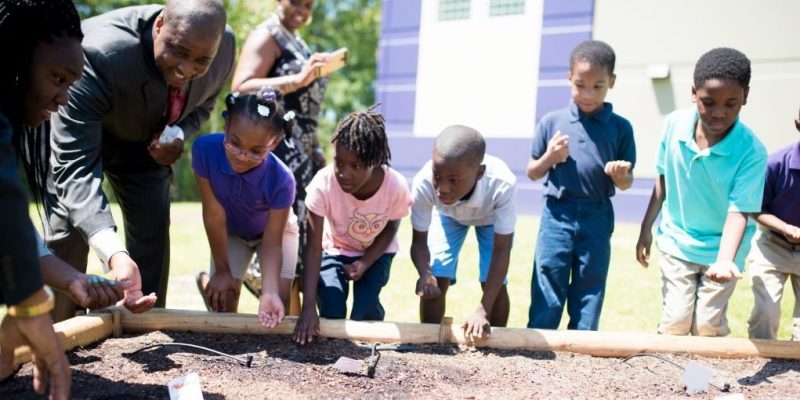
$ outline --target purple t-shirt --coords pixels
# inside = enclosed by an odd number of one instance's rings
[[[249,171],[239,174],[232,169],[226,155],[223,143],[224,134],[210,134],[196,138],[192,148],[192,168],[197,175],[208,180],[215,196],[226,212],[228,234],[250,239],[262,235],[266,226],[269,209],[281,209],[290,207],[293,203],[295,195],[295,180],[290,170],[277,157],[270,153],[261,164]]]
[[[800,226],[800,141],[790,146],[781,149],[769,156],[767,166],[766,180],[762,205],[762,211],[774,215],[786,223],[796,226]],[[782,238],[782,234],[777,235]]]

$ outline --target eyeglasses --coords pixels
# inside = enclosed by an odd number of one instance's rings
[[[255,152],[251,151],[247,151],[243,149],[237,145],[229,141],[227,136],[227,134],[223,140],[223,144],[226,150],[232,155],[237,158],[243,155],[247,160],[254,162],[260,162],[265,158],[269,151]],[[272,145],[272,141],[268,146],[268,147]]]

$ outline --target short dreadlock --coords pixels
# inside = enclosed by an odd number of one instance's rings
[[[364,111],[351,113],[340,121],[330,143],[341,146],[348,151],[354,153],[365,166],[369,167],[390,164],[391,154],[386,133],[384,118],[382,114],[373,110],[381,103],[377,103]]]

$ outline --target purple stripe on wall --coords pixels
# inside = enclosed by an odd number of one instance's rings
[[[591,32],[579,32],[575,33],[570,33],[547,35],[541,37],[540,69],[545,68],[551,69],[555,67],[562,67],[565,72],[568,67],[570,53],[576,45],[585,40],[591,39]]]
[[[543,27],[549,27],[572,26],[587,25],[591,25],[593,17],[591,13],[577,16],[575,15],[564,15],[556,17],[552,17],[543,20]]]
[[[421,0],[383,0],[382,16],[385,17],[381,20],[389,23],[382,22],[382,31],[387,30],[395,31],[404,30],[414,30],[419,31],[421,11]],[[390,18],[387,19],[387,13]]]
[[[378,70],[376,86],[376,99],[381,102],[380,111],[384,113],[386,120],[387,131],[390,136],[408,134],[413,127],[416,91],[408,91],[407,87],[415,87],[416,79],[419,48],[418,44],[410,44],[406,41],[398,40],[395,44],[388,40],[380,48],[378,56]],[[381,39],[412,39],[419,37],[419,33],[421,10],[421,0],[383,0],[382,6]],[[405,86],[398,89],[398,85]]]
[[[544,18],[546,19],[562,15],[583,14],[593,14],[594,6],[594,0],[571,0],[567,1],[561,0],[544,0],[544,6],[543,10]]]
[[[401,75],[408,76],[412,75],[416,77],[419,45],[388,45],[383,48],[382,54],[386,59],[391,61],[383,71],[383,76],[388,77]]]
[[[559,86],[557,87],[539,87],[537,94],[537,111],[536,109],[537,120],[549,112],[555,110],[566,107],[569,103],[570,97],[570,90],[568,86]]]
[[[544,0],[543,23],[543,28],[553,28],[555,32],[540,36],[541,42],[539,68],[539,79],[540,85],[537,91],[537,103],[535,121],[540,120],[548,112],[565,107],[570,97],[570,90],[567,85],[561,86],[553,85],[553,80],[566,79],[569,63],[569,56],[573,48],[579,43],[585,40],[591,39],[592,32],[570,32],[558,33],[556,28],[580,25],[592,25],[594,10],[594,0],[574,0],[570,1],[552,0]]]

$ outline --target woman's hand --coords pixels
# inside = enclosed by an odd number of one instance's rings
[[[328,59],[330,53],[315,53],[306,61],[301,71],[297,75],[297,83],[296,81],[297,88],[303,88],[308,86],[314,82],[318,78],[327,76],[320,76],[321,67],[324,66]]]

